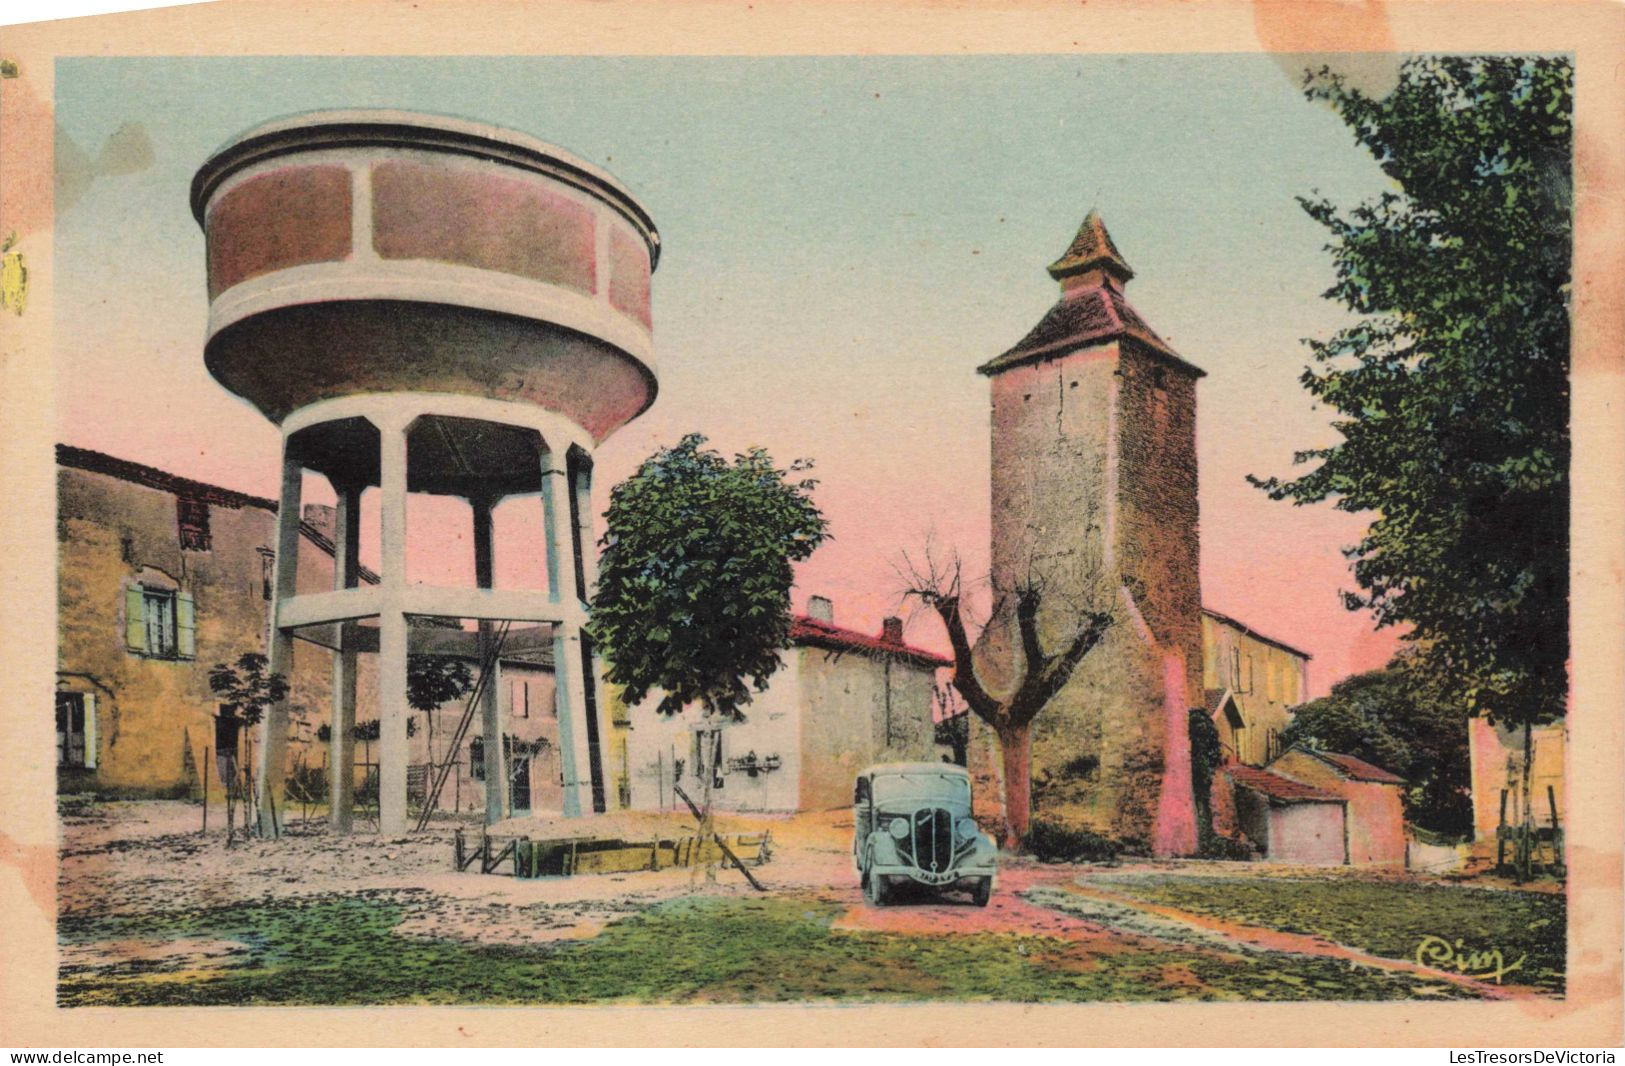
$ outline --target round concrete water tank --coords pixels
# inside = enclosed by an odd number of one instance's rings
[[[569,418],[599,442],[651,405],[657,389],[651,338],[650,277],[659,257],[659,237],[647,212],[613,176],[553,146],[513,131],[457,119],[393,111],[330,111],[294,116],[251,129],[217,151],[199,168],[191,188],[191,207],[206,235],[210,310],[205,359],[213,377],[279,423],[291,412],[318,401],[365,393],[449,393],[533,403]]]

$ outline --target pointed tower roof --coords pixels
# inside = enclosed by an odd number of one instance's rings
[[[1122,282],[1134,277],[1134,273],[1115,246],[1097,210],[1091,209],[1070,245],[1062,256],[1047,268],[1051,276],[1060,280],[1094,269],[1100,269],[1115,276]]]
[[[1047,269],[1060,282],[1061,298],[1016,346],[978,367],[978,372],[990,376],[1014,366],[1061,357],[1075,350],[1125,339],[1167,361],[1173,367],[1198,378],[1206,374],[1179,356],[1145,321],[1127,301],[1122,288],[1133,272],[1114,245],[1097,211],[1091,210],[1065,254]]]

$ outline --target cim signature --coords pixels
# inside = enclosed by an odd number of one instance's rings
[[[1445,938],[1429,935],[1423,938],[1416,949],[1416,962],[1420,965],[1442,970],[1450,970],[1475,979],[1492,979],[1499,985],[1503,976],[1521,968],[1527,958],[1526,954],[1510,964],[1506,963],[1500,949],[1476,950],[1466,948],[1460,938],[1452,942]]]

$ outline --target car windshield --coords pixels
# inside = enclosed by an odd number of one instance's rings
[[[894,801],[929,799],[951,805],[969,807],[971,798],[968,778],[960,774],[946,773],[925,772],[876,775],[873,780],[874,802],[884,805]]]

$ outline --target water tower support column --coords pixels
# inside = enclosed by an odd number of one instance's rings
[[[330,723],[329,758],[329,824],[334,833],[351,833],[353,822],[354,774],[354,730],[357,692],[357,651],[353,623],[335,623],[336,647],[333,657],[333,699]],[[360,487],[334,484],[336,502],[334,589],[339,590],[357,587],[359,574]]]
[[[378,693],[380,732],[379,755],[379,803],[381,836],[403,836],[407,830],[407,721],[408,717],[407,688],[408,633],[404,608],[406,549],[407,435],[411,416],[402,416],[386,421],[379,420],[381,488],[381,594]]]
[[[288,724],[288,703],[286,698],[267,709],[260,723],[257,764],[254,768],[256,789],[259,797],[258,826],[262,839],[278,836],[280,818],[285,810],[284,794]],[[278,518],[278,533],[274,569],[273,611],[296,593],[303,468],[285,441]],[[269,629],[268,671],[286,677],[292,673],[293,637],[278,625],[279,619],[273,615]]]
[[[492,662],[490,676],[480,695],[485,775],[485,821],[488,826],[501,821],[506,817],[508,806],[507,786],[508,780],[500,712],[500,662]],[[473,516],[473,540],[476,586],[481,589],[493,588],[494,564],[492,522],[493,500],[485,497],[470,497]],[[478,648],[481,664],[492,655],[493,627],[489,620],[481,619],[478,623]]]
[[[599,691],[602,669],[590,636],[581,635],[585,708],[595,716],[595,735],[597,739],[597,757],[593,768],[595,772],[595,810],[607,810],[610,803],[610,739],[613,735],[608,703]],[[595,592],[598,576],[598,562],[592,504],[593,463],[585,456],[577,466],[574,486],[576,509],[575,549],[580,559],[585,590],[582,598],[589,603]]]
[[[553,650],[555,693],[559,726],[560,765],[563,782],[562,814],[566,817],[578,817],[592,811],[591,758],[583,713],[587,707],[580,668],[578,627],[560,621],[553,626]],[[564,604],[564,571],[568,565],[573,580],[575,562],[569,546],[574,539],[562,518],[572,510],[569,504],[574,487],[570,484],[564,452],[545,447],[540,458],[544,532],[549,602]],[[561,511],[559,494],[565,494],[565,504]],[[572,584],[571,601],[576,600]]]

